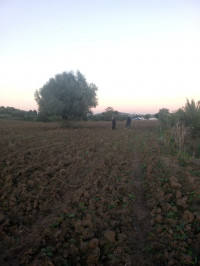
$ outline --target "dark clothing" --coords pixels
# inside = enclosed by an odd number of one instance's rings
[[[112,120],[112,130],[116,130],[116,119],[114,117]]]
[[[130,129],[131,122],[131,118],[129,117],[127,117],[126,124],[126,128],[129,128]]]

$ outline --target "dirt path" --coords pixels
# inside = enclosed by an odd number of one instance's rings
[[[147,257],[147,244],[146,240],[149,230],[149,211],[146,206],[145,192],[144,185],[143,174],[141,170],[141,161],[140,163],[138,157],[138,153],[139,152],[135,151],[133,157],[133,181],[132,190],[135,196],[135,199],[132,205],[133,229],[131,236],[132,242],[132,248],[134,255],[133,253],[132,261],[135,262],[133,265],[153,265]]]
[[[130,157],[130,168],[132,169],[130,177],[131,179],[129,193],[131,192],[134,196],[130,207],[131,211],[132,227],[130,230],[129,239],[132,252],[131,261],[129,265],[155,265],[153,262],[154,259],[152,255],[149,255],[147,251],[148,247],[148,237],[150,226],[149,219],[150,221],[150,212],[147,206],[146,202],[144,173],[143,170],[143,164],[144,164],[142,151],[141,147],[145,139],[145,135],[144,135],[136,130],[134,130],[128,133],[128,141]]]

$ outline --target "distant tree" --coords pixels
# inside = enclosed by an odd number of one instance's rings
[[[171,116],[169,111],[170,110],[166,108],[162,108],[162,110],[161,108],[156,116],[162,124],[164,126],[169,126],[171,122],[171,118],[170,120]]]
[[[148,119],[152,116],[149,114],[145,114],[144,117],[146,119]]]
[[[113,107],[107,107],[105,110],[105,112],[109,113],[113,113],[114,111]]]
[[[1,106],[0,109],[0,118],[3,119],[9,119],[22,120],[26,120],[31,121],[36,120],[37,115],[37,111],[35,110],[31,111],[33,110],[26,111],[14,108],[15,107],[7,107]]]
[[[60,116],[64,119],[83,118],[87,117],[87,113],[91,113],[91,108],[97,106],[97,100],[96,93],[97,89],[96,85],[92,83],[88,84],[85,78],[78,70],[75,75],[73,72],[64,72],[61,74],[56,74],[55,78],[51,78],[43,87],[35,92],[35,99],[39,107],[39,115],[44,120],[54,116]]]
[[[102,113],[102,116],[103,120],[110,121],[111,120],[114,115],[117,120],[117,116],[119,115],[119,112],[114,110],[113,107],[108,107],[104,110],[106,111]]]

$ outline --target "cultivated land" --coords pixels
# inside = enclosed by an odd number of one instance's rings
[[[0,120],[0,265],[127,265],[199,265],[200,249],[200,168],[199,160],[189,160],[186,165],[180,166],[176,158],[166,154],[163,146],[158,137],[158,121],[132,121],[132,131],[125,131],[125,122],[117,122],[117,131],[111,131],[111,122],[88,122],[76,124],[74,128],[62,128],[60,124],[50,123],[38,123],[6,121]]]

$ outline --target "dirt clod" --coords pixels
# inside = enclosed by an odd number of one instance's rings
[[[194,219],[194,215],[189,211],[188,210],[184,211],[182,219],[186,222],[189,223],[193,223],[195,218]]]
[[[116,233],[113,231],[108,230],[104,232],[104,235],[105,239],[112,243],[114,243],[116,239]]]

